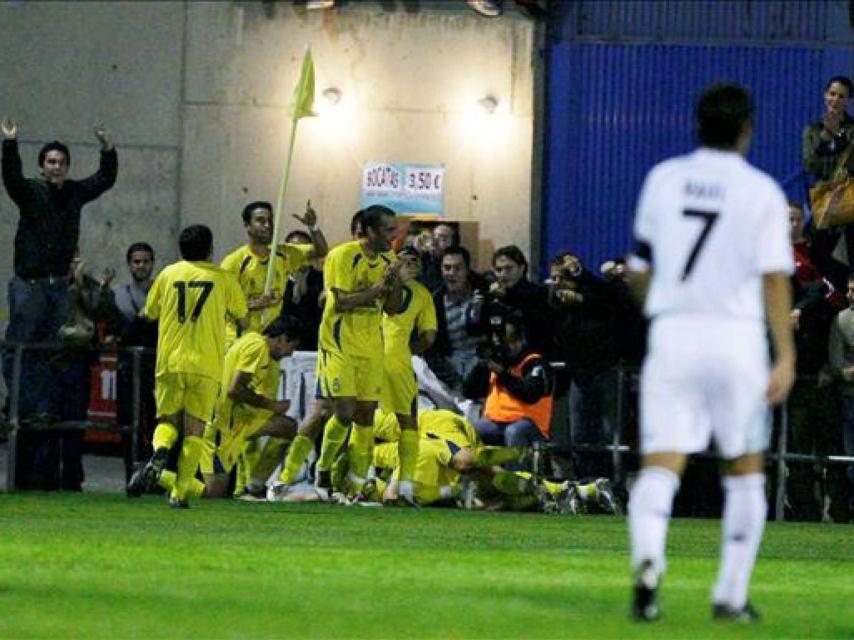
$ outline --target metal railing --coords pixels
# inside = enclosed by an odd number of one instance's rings
[[[154,349],[141,347],[120,348],[117,353],[130,353],[132,357],[131,384],[130,425],[108,425],[86,421],[60,422],[40,426],[20,418],[21,377],[25,351],[57,352],[63,350],[55,344],[16,344],[0,342],[0,349],[7,353],[12,350],[12,379],[9,394],[9,440],[6,491],[14,490],[18,439],[23,430],[61,430],[93,428],[130,434],[133,463],[140,448],[141,420],[142,366],[143,358],[154,354]],[[789,406],[786,402],[777,413],[779,434],[774,450],[767,452],[766,458],[773,464],[776,489],[775,518],[783,521],[787,494],[788,463],[808,463],[819,465],[854,464],[854,457],[842,455],[818,455],[788,451],[789,423]],[[616,483],[623,483],[626,476],[626,461],[631,457],[637,457],[637,452],[624,442],[623,429],[627,422],[627,384],[640,373],[636,367],[618,366],[617,371],[617,404],[615,410],[615,424],[610,444],[604,446],[575,443],[567,452],[610,453]],[[289,358],[282,361],[283,376],[289,369],[291,374],[283,382],[280,395],[291,399],[294,407],[300,407],[298,419],[309,409],[305,397],[314,386],[313,380],[307,381],[306,376],[313,377],[314,367],[305,364],[295,367],[296,358]],[[698,454],[702,457],[712,458],[712,454]],[[312,354],[302,353],[306,358]]]
[[[132,366],[131,375],[132,385],[130,411],[130,424],[111,424],[82,420],[45,422],[21,417],[21,386],[25,352],[33,352],[45,354],[60,353],[68,350],[53,343],[9,343],[0,341],[0,349],[4,354],[4,358],[11,357],[12,363],[10,388],[7,390],[9,402],[8,421],[9,428],[8,435],[6,491],[14,491],[16,486],[17,458],[20,435],[24,431],[44,431],[57,432],[88,429],[130,434],[131,457],[135,458],[140,446],[141,420],[141,374],[143,357],[154,355],[154,349],[142,347],[125,347],[113,353],[130,353]],[[74,353],[98,351],[94,349],[76,349]]]
[[[787,489],[788,463],[807,463],[821,466],[854,464],[854,456],[809,454],[788,451],[788,443],[790,426],[789,415],[789,403],[787,400],[775,414],[780,420],[773,426],[779,430],[775,448],[766,452],[766,460],[772,464],[774,469],[775,499],[775,520],[780,521],[784,520],[787,501]],[[626,424],[626,386],[630,378],[640,376],[637,367],[618,366],[617,371],[617,400],[615,426],[611,443],[605,446],[573,445],[574,450],[604,453],[611,452],[614,472],[614,480],[621,484],[625,478],[625,463],[628,456],[637,457],[638,453],[622,441],[624,435],[621,431]],[[716,459],[710,452],[696,454],[702,458]],[[817,376],[799,376],[799,381],[814,380]]]

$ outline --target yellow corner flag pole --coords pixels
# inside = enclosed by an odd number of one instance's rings
[[[265,282],[264,293],[269,294],[271,289],[275,270],[276,241],[281,219],[292,161],[298,123],[301,118],[315,116],[313,108],[315,89],[315,78],[314,67],[310,49],[307,44],[302,63],[300,76],[292,95],[289,111],[292,123],[291,128],[289,145],[284,169],[279,187],[272,232],[273,243]],[[267,308],[262,313],[262,325],[266,322]]]

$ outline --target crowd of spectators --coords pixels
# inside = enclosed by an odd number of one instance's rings
[[[644,353],[645,324],[624,283],[625,265],[618,257],[593,269],[568,250],[550,258],[545,284],[536,283],[523,250],[511,244],[492,253],[490,271],[478,273],[454,223],[441,222],[411,234],[405,241],[421,254],[420,282],[431,291],[439,324],[435,341],[423,358],[452,397],[484,403],[483,418],[475,426],[485,443],[524,446],[551,442],[557,473],[580,478],[611,475],[611,454],[606,448],[618,433],[625,442],[632,423],[631,385],[618,384],[619,371],[637,371]],[[83,315],[94,328],[79,341],[68,340],[62,359],[34,352],[24,358],[19,414],[33,419],[84,420],[91,352],[79,347],[154,346],[157,327],[139,320],[155,267],[154,250],[144,242],[134,242],[127,251],[128,278],[113,286],[109,272],[98,281],[86,275],[81,258],[74,253],[79,237],[81,208],[115,184],[118,162],[110,137],[102,128],[94,132],[102,147],[99,171],[84,180],[69,180],[70,150],[58,141],[45,145],[39,156],[40,179],[24,179],[18,153],[16,124],[7,118],[3,123],[3,180],[8,194],[20,211],[14,258],[15,274],[9,286],[10,320],[5,337],[8,343],[59,342],[65,325],[79,328]],[[854,225],[819,230],[807,218],[808,202],[790,202],[791,239],[796,260],[792,321],[796,334],[799,378],[789,402],[790,450],[803,454],[854,453],[854,283],[849,276],[854,247]],[[851,80],[839,75],[825,85],[825,113],[803,132],[803,167],[811,183],[854,174],[854,154],[840,167],[844,151],[854,142],[854,119],[846,111],[852,92]],[[847,508],[854,491],[854,466],[848,468],[848,482],[838,476],[846,470],[793,464],[789,493],[796,516],[815,519],[829,516],[819,495]],[[304,350],[316,349],[323,294],[322,261],[316,258],[290,274],[283,295],[282,314],[295,315],[308,330],[301,343]],[[77,435],[63,440],[61,487],[79,490],[83,472],[79,465],[80,443]],[[128,353],[118,356],[118,421],[130,422],[132,361]],[[141,424],[153,426],[152,369],[142,366]],[[295,230],[286,237],[287,244],[311,245],[311,234]],[[11,382],[12,351],[4,351],[3,370],[8,388]],[[145,458],[149,452],[142,448],[132,457]]]

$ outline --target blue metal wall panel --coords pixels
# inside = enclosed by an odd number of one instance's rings
[[[793,1],[789,0],[683,0],[652,1],[617,0],[559,0],[556,4],[561,35],[565,40],[581,36],[593,36],[607,38],[648,38],[662,40],[746,40],[761,42],[824,41],[828,10],[833,0]]]
[[[827,70],[826,57],[835,53],[809,48],[782,48],[596,44],[554,43],[549,51],[544,200],[545,207],[543,256],[547,258],[562,250],[575,250],[589,266],[630,249],[633,208],[644,175],[653,164],[673,154],[689,151],[693,146],[692,104],[698,90],[710,82],[727,78],[752,88],[758,105],[756,131],[749,160],[787,184],[792,196],[803,197],[803,186],[800,176],[800,136],[805,123],[821,115],[822,91]]]

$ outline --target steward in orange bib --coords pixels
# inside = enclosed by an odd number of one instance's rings
[[[485,444],[515,447],[526,447],[549,438],[554,389],[553,375],[544,357],[529,347],[522,315],[517,311],[507,311],[495,313],[489,318],[489,337],[488,348],[465,381],[464,394],[470,399],[485,399],[483,417],[473,425]]]

